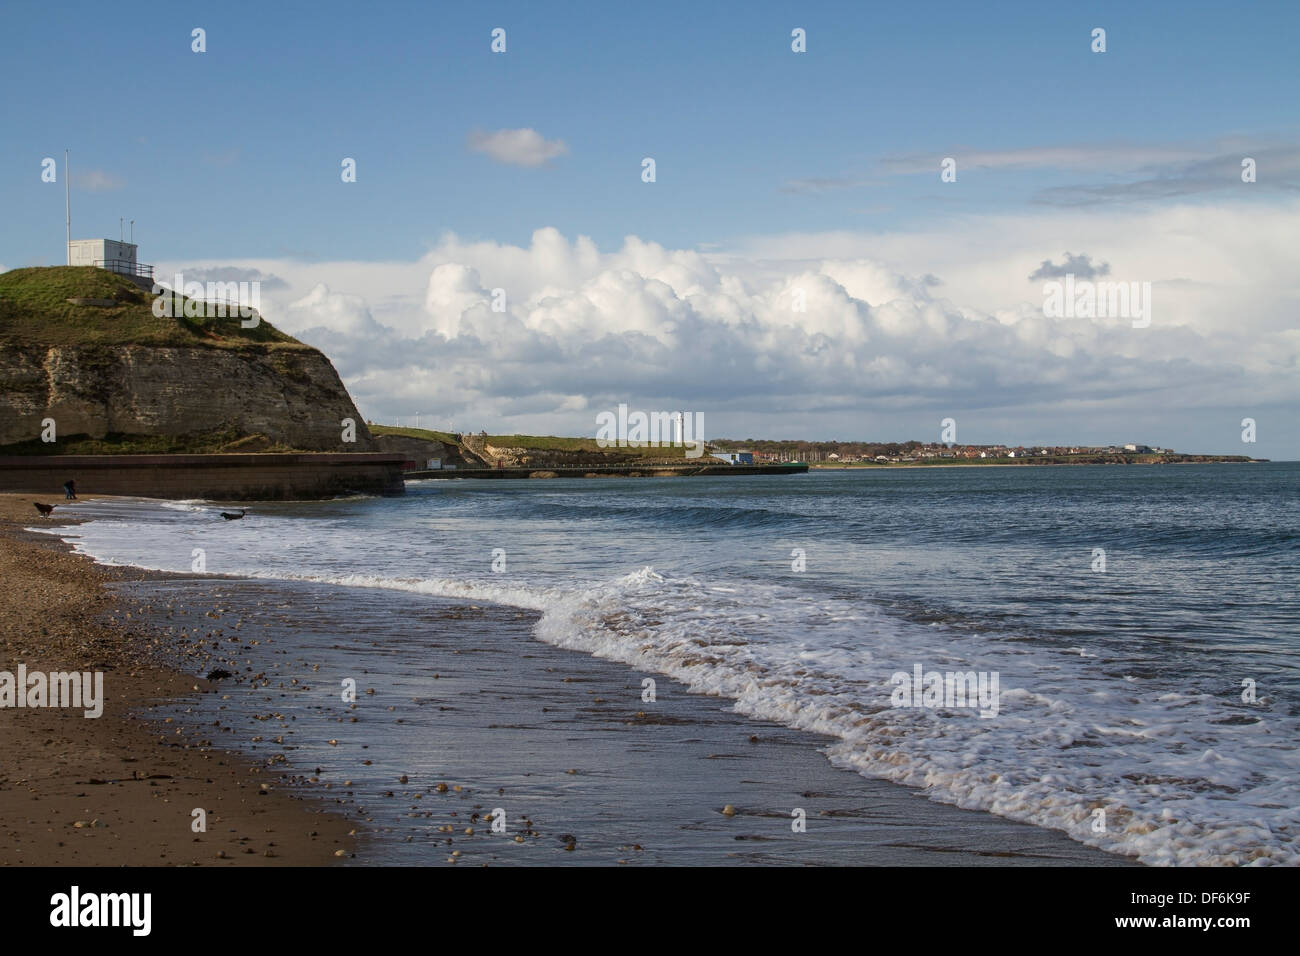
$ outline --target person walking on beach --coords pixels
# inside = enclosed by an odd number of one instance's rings
[[[75,479],[69,479],[63,486],[65,493],[65,500],[75,500],[76,498]]]

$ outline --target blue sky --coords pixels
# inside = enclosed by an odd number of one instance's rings
[[[123,186],[75,196],[77,234],[111,234],[120,216],[135,219],[145,253],[175,257],[250,256],[373,259],[419,255],[446,229],[466,237],[522,242],[541,224],[590,236],[603,246],[632,233],[687,249],[755,233],[905,226],[913,220],[1022,203],[1062,178],[1059,171],[960,170],[961,196],[943,196],[934,174],[882,175],[878,164],[886,157],[1079,143],[1196,143],[1225,135],[1279,137],[1295,122],[1300,85],[1293,44],[1300,7],[1291,4],[1225,9],[1219,4],[563,4],[533,4],[138,4],[124,17],[99,4],[16,4],[6,13],[5,61],[27,92],[3,102],[6,229],[0,257],[7,264],[56,261],[61,249],[62,190],[39,182],[39,159],[72,148],[77,169],[106,171]],[[469,130],[528,127],[567,143],[570,153],[540,170],[492,164],[465,148]],[[816,179],[861,181],[863,185],[814,193],[789,191],[788,183]],[[789,34],[795,24],[808,30],[809,54],[792,55]],[[345,188],[338,167],[345,155],[358,159],[358,182]],[[640,160],[657,159],[657,189],[642,188]],[[489,53],[489,31],[507,29],[507,54]],[[1107,28],[1107,53],[1090,52],[1090,29]],[[206,29],[208,53],[190,52],[190,29]]]
[[[1041,260],[1086,253],[1128,280],[1213,283],[1214,244],[1260,215],[1285,234],[1296,199],[1298,72],[1293,44],[1300,8],[1293,4],[794,4],[349,4],[133,4],[123,16],[100,4],[10,4],[0,45],[13,94],[0,103],[0,196],[6,220],[0,259],[5,268],[62,262],[63,185],[40,182],[40,159],[73,150],[73,237],[115,236],[118,217],[133,219],[142,260],[167,268],[232,265],[275,276],[287,291],[273,322],[299,302],[290,330],[323,347],[339,303],[307,316],[303,298],[322,278],[309,264],[340,264],[326,290],[390,331],[411,308],[430,319],[429,276],[456,250],[482,283],[512,281],[522,328],[536,333],[544,280],[519,280],[509,265],[546,228],[574,244],[584,235],[615,260],[627,237],[702,256],[754,285],[822,259],[878,261],[899,276],[935,275],[954,317],[978,311],[1001,323],[1042,294],[1024,280]],[[814,400],[804,380],[790,386],[810,417],[778,416],[792,404],[717,408],[715,435],[744,425],[759,432],[828,431],[842,437],[925,437],[946,393],[889,397],[909,417],[898,427],[876,392],[851,411],[833,393]],[[691,403],[697,397],[666,369],[625,396],[593,380],[584,407],[555,380],[537,387],[562,399],[524,407],[508,387],[483,386],[477,413],[492,425],[576,430],[612,401]],[[1041,420],[1012,391],[970,440],[1101,440],[1083,411],[1064,408]],[[447,403],[433,388],[392,395],[364,384],[398,372],[354,341],[332,356],[367,414],[380,419]],[[1237,256],[1259,264],[1240,307],[1259,314],[1259,335],[1285,335],[1296,288],[1259,257],[1244,228]],[[1226,217],[1184,269],[1164,268],[1119,248],[1141,236],[1159,244],[1170,224],[1203,213],[1207,223]],[[1168,317],[1200,336],[1199,347],[1168,335],[1155,354],[1170,367],[1223,355],[1212,311],[1224,304],[1213,291]],[[471,148],[475,135],[527,130],[559,155],[531,166]],[[1103,432],[1117,432],[1151,396],[1136,377],[1108,392]],[[1205,432],[1186,414],[1137,439],[1181,445]],[[1294,394],[1276,381],[1258,398],[1281,425]],[[984,258],[992,231],[1025,239],[998,264]],[[1230,419],[1247,400],[1227,383],[1213,413]],[[1235,171],[1242,155],[1260,160],[1259,182],[1243,191]],[[410,289],[362,266],[412,265]],[[698,317],[710,318],[706,292],[673,286]],[[1300,457],[1300,433],[1292,422],[1274,455]],[[938,161],[957,158],[958,182],[939,183]],[[489,52],[492,28],[507,29],[507,53]],[[1224,383],[1279,371],[1222,369]],[[576,296],[599,274],[578,270],[569,277]],[[340,182],[342,158],[357,159],[357,183]],[[790,51],[792,28],[806,29],[808,53]],[[1090,51],[1092,28],[1107,30],[1105,54]],[[655,158],[657,182],[641,182],[641,159]],[[205,29],[207,53],[191,52],[192,28]],[[498,257],[465,252],[478,242],[504,248]],[[451,348],[465,362],[500,359]],[[945,397],[970,404],[960,386]],[[965,383],[984,395],[993,381]],[[858,372],[872,367],[865,345]]]

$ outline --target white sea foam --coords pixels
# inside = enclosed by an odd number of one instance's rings
[[[180,500],[163,501],[159,502],[159,506],[165,509],[170,510],[189,512],[199,512],[209,510],[213,504],[205,499],[184,499]]]
[[[873,605],[770,582],[701,579],[647,568],[602,579],[600,567],[587,566],[586,577],[471,574],[410,573],[410,558],[377,553],[367,558],[378,570],[352,571],[366,553],[353,546],[342,559],[321,544],[334,532],[348,533],[346,522],[267,518],[261,536],[187,512],[164,522],[142,505],[64,531],[77,549],[106,562],[188,571],[190,548],[200,540],[208,551],[210,572],[407,591],[441,597],[507,604],[541,612],[535,633],[541,640],[670,676],[696,691],[731,699],[740,712],[836,738],[825,752],[835,764],[919,789],[934,799],[1064,831],[1081,842],[1158,864],[1300,864],[1300,809],[1295,808],[1300,721],[1264,706],[1249,712],[1256,722],[1224,725],[1225,700],[1202,690],[1104,667],[1085,647],[1049,647],[895,618]],[[999,671],[1002,689],[999,714],[991,721],[965,709],[896,708],[890,705],[890,675],[919,661],[938,670]],[[1106,829],[1094,833],[1095,809],[1105,810]],[[436,549],[422,556],[422,563],[435,564]]]

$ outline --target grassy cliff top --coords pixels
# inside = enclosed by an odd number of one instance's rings
[[[178,296],[172,317],[153,315],[154,296],[123,276],[95,267],[54,266],[16,269],[0,274],[0,344],[11,346],[35,346],[136,345],[186,347],[241,348],[265,347],[309,348],[262,319],[254,328],[243,328],[237,313],[223,317],[184,317],[184,298]],[[70,299],[113,300],[113,306],[74,304]]]
[[[513,435],[488,435],[485,442],[497,448],[522,448],[538,451],[565,452],[579,452],[597,454],[611,453],[648,458],[676,458],[685,456],[685,449],[681,447],[625,446],[602,448],[594,438],[576,437]],[[382,425],[367,423],[371,434],[377,437],[391,435],[455,444],[455,437],[451,433],[433,430]]]
[[[456,444],[455,437],[451,433],[418,428],[390,426],[368,423],[367,427],[373,436],[399,436],[424,440],[442,442],[448,444]]]

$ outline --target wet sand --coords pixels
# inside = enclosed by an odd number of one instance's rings
[[[32,506],[33,496],[0,494],[0,670],[16,674],[21,663],[29,671],[102,671],[105,702],[102,717],[86,718],[82,709],[2,707],[0,720],[0,865],[328,865],[350,856],[354,849],[353,820],[325,808],[282,780],[276,767],[205,744],[204,737],[145,715],[157,702],[196,701],[211,693],[209,682],[159,663],[153,632],[119,613],[117,626],[105,621],[115,604],[110,582],[148,577],[142,572],[103,568],[72,554],[57,539],[22,531],[37,522],[75,519],[77,503],[41,497],[57,505],[54,519],[41,519]],[[206,833],[192,830],[195,808],[206,811]]]
[[[497,605],[478,606],[399,591],[154,573],[94,566],[49,538],[22,532],[30,500],[0,499],[0,542],[6,591],[0,615],[0,669],[104,668],[108,705],[98,721],[64,710],[0,710],[0,830],[9,840],[0,857],[5,864],[344,863],[390,865],[1127,865],[1132,861],[1084,846],[1059,833],[929,801],[915,791],[833,767],[816,748],[830,739],[743,717],[724,699],[694,694],[664,677],[541,643],[532,636],[534,613]],[[190,833],[190,810],[208,809],[208,833]],[[490,815],[504,810],[504,832],[494,832]],[[655,681],[654,701],[643,699],[646,678]],[[798,810],[807,822],[804,833],[791,828]],[[355,701],[343,699],[347,680],[355,681]],[[196,679],[220,667],[229,677]]]
[[[510,607],[474,605],[399,591],[234,579],[172,579],[125,586],[121,607],[152,607],[151,619],[172,628],[176,653],[231,672],[220,699],[206,696],[188,716],[212,725],[215,741],[293,766],[344,807],[358,806],[367,824],[367,839],[357,864],[634,865],[1127,865],[1130,860],[1084,846],[1056,832],[930,801],[914,791],[832,766],[816,747],[830,740],[735,714],[729,700],[690,693],[667,678],[541,643],[531,635],[535,614]],[[493,833],[487,815],[504,810],[505,833]],[[806,833],[791,829],[796,809],[806,814]],[[655,701],[643,700],[645,678],[655,679]],[[347,679],[356,681],[356,702],[343,700]]]

